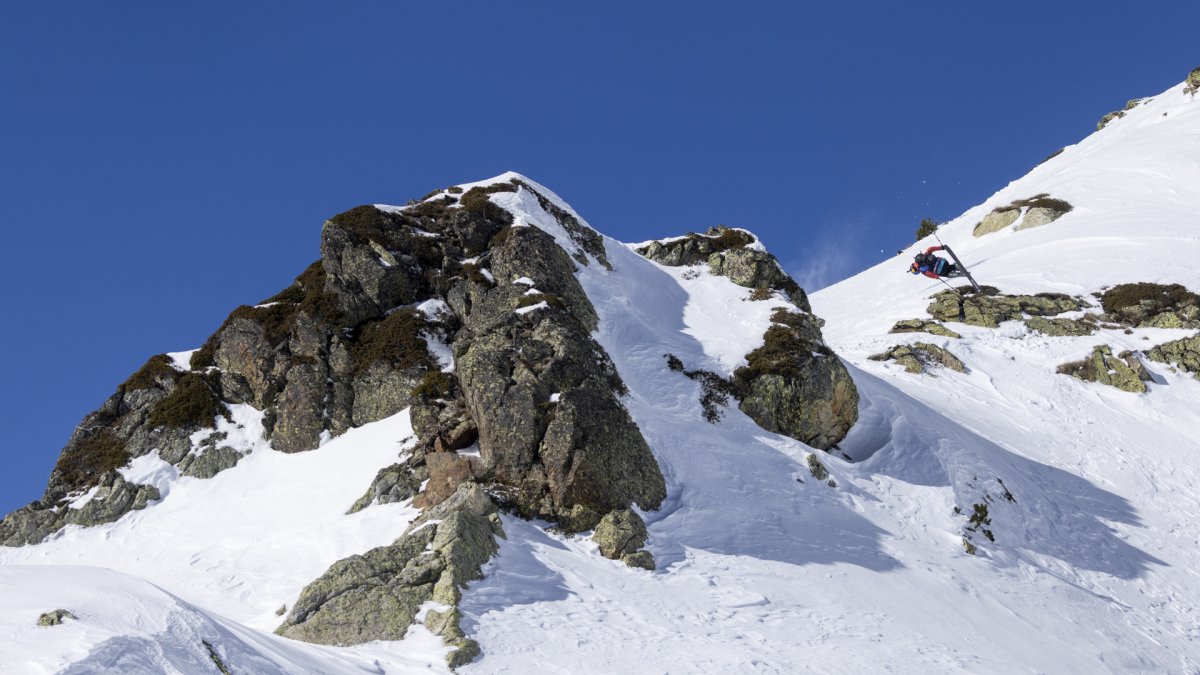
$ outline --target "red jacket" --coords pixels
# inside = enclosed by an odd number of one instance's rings
[[[941,278],[933,271],[932,264],[920,264],[918,268],[921,273],[926,276],[935,279]],[[924,252],[927,257],[936,251],[940,251],[945,248],[942,246],[931,246]]]

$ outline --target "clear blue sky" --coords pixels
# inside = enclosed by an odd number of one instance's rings
[[[271,296],[316,258],[322,219],[363,202],[401,203],[437,187],[517,170],[555,189],[603,232],[629,242],[725,223],[754,229],[800,281],[812,289],[867,267],[909,241],[921,216],[949,219],[1019,176],[1051,152],[1090,133],[1099,117],[1133,97],[1160,93],[1200,63],[1196,2],[1098,3],[434,2],[17,2],[0,5],[0,212],[6,277],[0,388],[0,514],[39,496],[55,459],[75,425],[151,354],[197,347],[234,306]]]

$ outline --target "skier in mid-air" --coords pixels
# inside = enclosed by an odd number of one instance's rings
[[[933,252],[943,250],[944,246],[931,246],[923,253],[918,253],[914,258],[914,262],[910,265],[909,272],[914,275],[923,274],[928,277],[936,279],[944,277],[948,278],[966,276],[956,264],[934,255]]]

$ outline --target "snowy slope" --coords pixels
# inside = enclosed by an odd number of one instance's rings
[[[1104,331],[1088,338],[1049,338],[1012,323],[995,330],[955,326],[963,340],[886,333],[897,319],[921,317],[939,283],[906,275],[907,256],[880,265],[813,296],[827,339],[849,365],[862,397],[860,422],[842,445],[853,464],[763,430],[732,406],[715,426],[702,420],[698,384],[666,368],[667,352],[693,367],[729,374],[760,339],[782,297],[760,303],[724,278],[648,262],[619,241],[604,240],[612,271],[593,263],[577,273],[600,318],[599,339],[631,390],[625,402],[656,455],[669,487],[662,510],[644,514],[659,571],[647,572],[601,557],[589,537],[557,535],[543,524],[505,516],[506,541],[461,603],[466,631],[482,645],[484,658],[460,670],[471,673],[1195,672],[1200,668],[1200,538],[1197,467],[1200,382],[1152,363],[1156,380],[1147,395],[1130,394],[1054,374],[1055,365],[1085,355],[1094,343],[1140,349],[1188,333],[1168,330]],[[146,459],[137,477],[161,486],[164,500],[108,526],[69,530],[42,545],[0,550],[0,672],[50,672],[116,651],[147,659],[149,672],[192,672],[208,640],[223,658],[249,672],[406,672],[444,669],[440,640],[415,627],[404,641],[341,649],[317,647],[275,638],[276,611],[335,560],[393,541],[417,513],[406,504],[377,505],[352,516],[342,515],[380,468],[395,462],[410,431],[406,414],[356,429],[307,454],[283,455],[255,437],[255,412],[239,412],[252,452],[236,466],[207,481],[175,477]],[[940,230],[982,281],[1012,293],[1052,291],[1083,295],[1125,281],[1177,282],[1200,290],[1200,104],[1170,89],[1009,186]],[[969,231],[992,207],[1044,191],[1073,203],[1075,210],[1045,227],[973,238]],[[865,359],[887,346],[917,339],[942,343],[963,359],[971,371],[929,377]],[[995,542],[968,556],[961,544],[965,517],[954,512],[1005,488],[1016,500],[992,502]],[[491,195],[521,225],[543,228],[573,252],[571,236],[523,190]],[[50,629],[34,626],[38,613],[63,606],[80,618]],[[805,462],[815,451],[837,485],[814,480]],[[570,207],[543,187],[521,177],[567,211]]]

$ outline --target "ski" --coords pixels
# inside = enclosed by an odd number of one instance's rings
[[[961,270],[968,279],[977,293],[981,291],[980,286],[974,279],[966,267],[949,246],[943,245],[943,249],[947,252],[954,261],[960,271]]]

